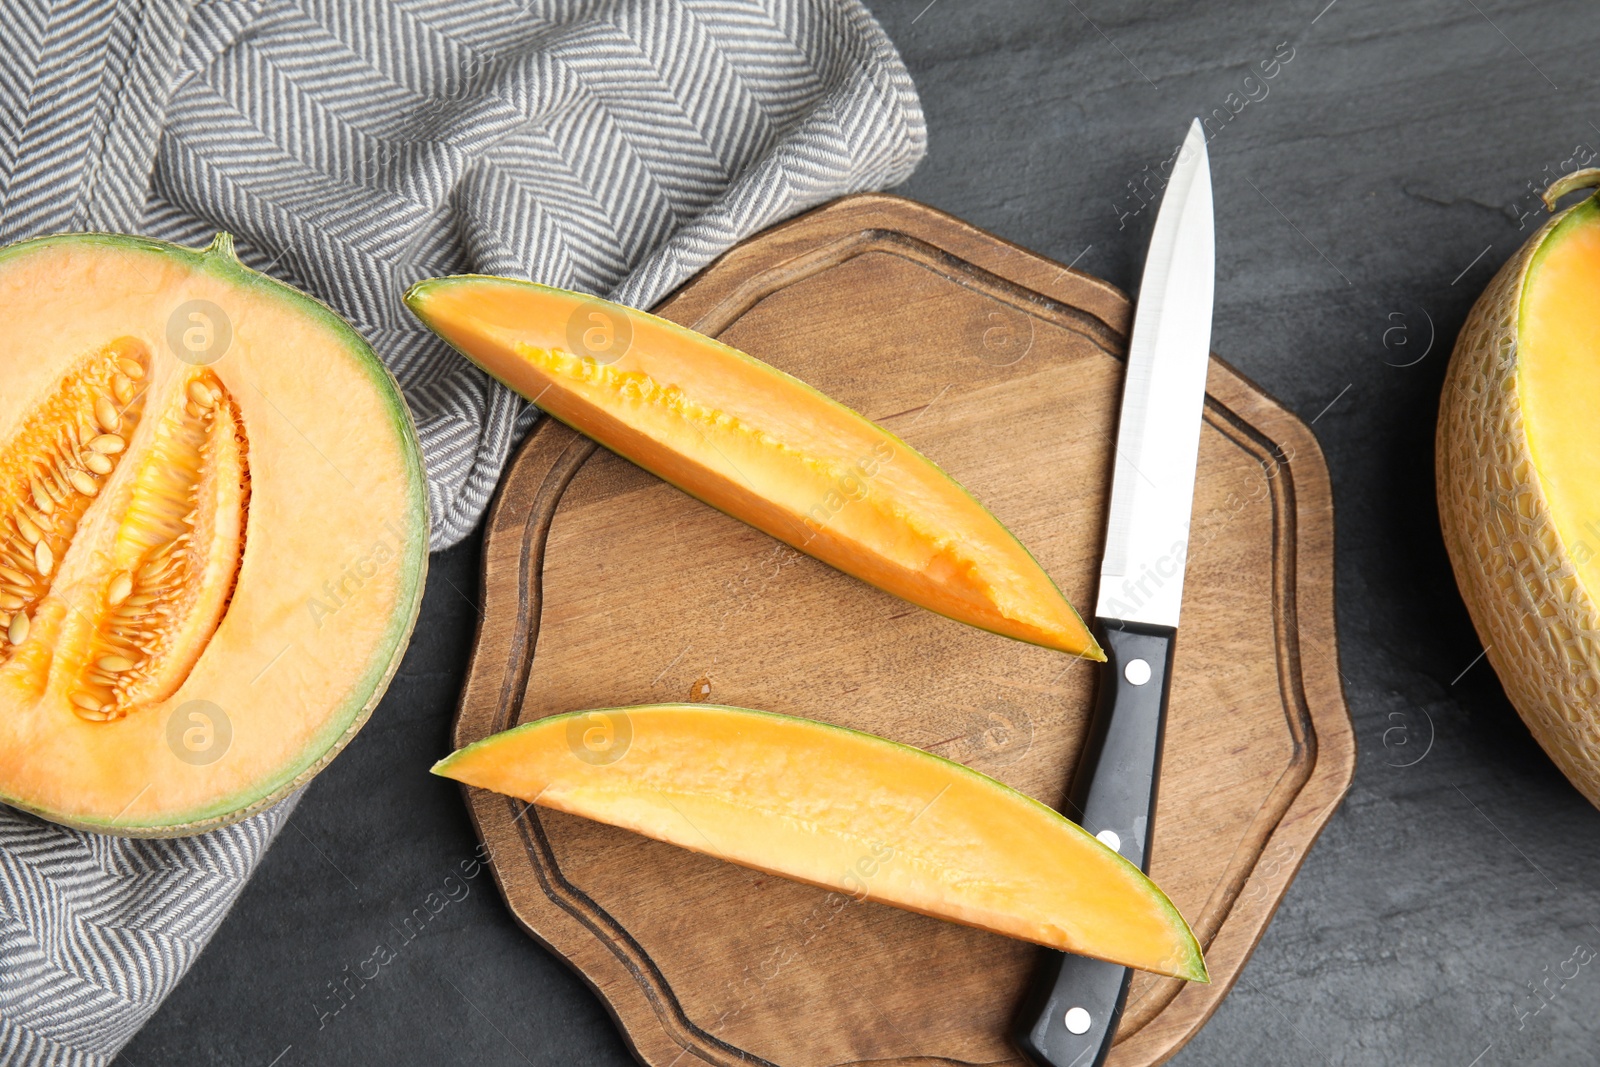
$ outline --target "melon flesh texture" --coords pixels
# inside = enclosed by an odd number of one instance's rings
[[[1203,958],[1194,934],[1169,900],[1139,869],[1054,810],[990,778],[943,758],[875,736],[804,719],[708,704],[642,706],[553,716],[489,737],[438,762],[435,773],[798,881],[1048,946],[1178,978],[1207,981]]]
[[[1528,447],[1560,539],[1590,595],[1600,594],[1600,452],[1595,435],[1600,426],[1600,203],[1592,198],[1570,211],[1545,239],[1528,267],[1519,314],[1517,384]]]
[[[267,806],[327,761],[365,719],[398,662],[419,605],[427,542],[425,491],[414,431],[391,378],[358,336],[320,303],[240,266],[225,238],[204,252],[111,235],[69,235],[0,248],[0,317],[8,324],[0,396],[0,799],[58,822],[116,833],[151,836],[198,832]],[[228,341],[213,362],[203,344],[220,330]],[[173,347],[187,335],[201,347]]]
[[[895,436],[787,374],[710,338],[649,314],[555,288],[506,279],[466,276],[422,281],[405,298],[422,321],[474,362],[555,417],[683,490],[790,545],[907,601],[989,631],[1094,660],[1105,658],[1087,628],[1038,563],[994,516],[926,458]]]

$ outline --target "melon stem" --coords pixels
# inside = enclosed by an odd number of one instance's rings
[[[234,239],[230,233],[219,231],[214,237],[211,243],[200,254],[207,256],[221,256],[237,262],[237,256],[234,245]]]
[[[1555,212],[1557,201],[1573,191],[1600,186],[1600,168],[1591,167],[1574,171],[1553,181],[1540,196],[1548,211]]]

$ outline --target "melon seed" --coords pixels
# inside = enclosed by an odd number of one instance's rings
[[[46,515],[53,513],[55,505],[53,498],[47,493],[42,483],[37,476],[30,476],[30,490],[38,511]]]
[[[117,360],[117,365],[121,372],[131,379],[136,380],[143,379],[145,372],[143,366],[135,360],[123,357]]]
[[[7,633],[8,639],[12,645],[20,645],[27,637],[30,627],[30,620],[26,614],[18,613],[11,619]]]
[[[115,433],[120,427],[121,420],[119,414],[109,398],[101,397],[96,399],[94,406],[94,413],[97,422],[106,433]]]
[[[53,553],[47,542],[40,540],[34,547],[34,560],[37,571],[42,576],[48,576],[54,564]]]
[[[24,606],[26,600],[22,597],[11,593],[0,594],[0,609],[8,611],[14,611]]]
[[[209,388],[197,379],[190,382],[187,387],[187,395],[195,404],[202,408],[208,409],[213,406],[215,400]]]
[[[109,604],[116,606],[126,600],[131,592],[132,586],[131,576],[126,572],[119,572],[111,580],[107,595]]]
[[[22,586],[31,586],[31,579],[21,572],[5,565],[0,565],[0,577],[15,585]]]
[[[116,674],[132,670],[135,665],[133,661],[121,656],[109,655],[98,658],[97,667],[108,674]]]
[[[84,495],[91,496],[97,492],[99,485],[90,475],[83,471],[74,468],[67,471],[67,478],[74,488]]]
[[[118,373],[113,376],[112,383],[113,393],[120,404],[127,405],[134,396],[134,388],[132,380],[125,375]]]
[[[75,705],[88,711],[97,712],[101,710],[102,702],[90,694],[80,692],[71,694],[70,699]]]
[[[113,464],[110,458],[98,452],[88,451],[83,454],[82,459],[84,466],[94,473],[104,475],[109,474],[113,468]]]
[[[157,598],[155,596],[147,594],[140,594],[126,597],[124,602],[128,608],[146,606],[155,602]]]
[[[20,514],[13,517],[18,529],[24,539],[31,545],[37,544],[42,539],[42,531],[30,520],[25,516]]]
[[[122,452],[125,446],[125,440],[120,435],[107,433],[95,436],[88,441],[88,447],[95,452],[108,455],[112,455]]]

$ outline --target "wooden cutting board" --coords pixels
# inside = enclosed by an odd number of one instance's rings
[[[805,716],[886,735],[971,765],[1055,806],[1063,801],[1092,704],[1096,666],[950,622],[843,575],[698,502],[551,420],[542,420],[508,470],[487,524],[483,560],[483,617],[454,734],[457,746],[554,712],[698,698]],[[910,201],[873,194],[842,200],[754,237],[718,260],[657,310],[800,377],[904,437],[976,494],[1030,549],[1085,614],[1094,602],[1130,306],[1116,289]],[[639,1058],[651,1066],[766,1063],[784,1067],[1021,1063],[1006,1034],[1038,952],[1031,945],[786,881],[482,790],[465,792],[506,902],[523,927],[582,973],[611,1010]],[[1125,1067],[1161,1062],[1197,1031],[1235,981],[1300,863],[1350,783],[1356,753],[1338,678],[1332,600],[1332,515],[1327,469],[1309,429],[1225,364],[1213,358],[1151,872],[1197,929],[1214,978],[1209,986],[1137,975],[1110,1062]]]

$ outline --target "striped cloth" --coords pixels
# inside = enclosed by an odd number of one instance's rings
[[[396,298],[414,279],[465,270],[514,275],[650,306],[739,238],[843,193],[902,181],[924,153],[925,129],[915,90],[891,44],[857,0],[198,0],[0,0],[0,243],[61,230],[133,231],[199,246],[218,228],[235,234],[242,259],[323,298],[358,327],[395,371],[417,420],[428,470],[436,549],[458,542],[476,526],[511,448],[536,413],[420,330]],[[63,830],[0,806],[0,1064],[103,1064],[138,1029],[204,946],[292,808],[292,801],[230,829],[168,843],[129,841]]]

